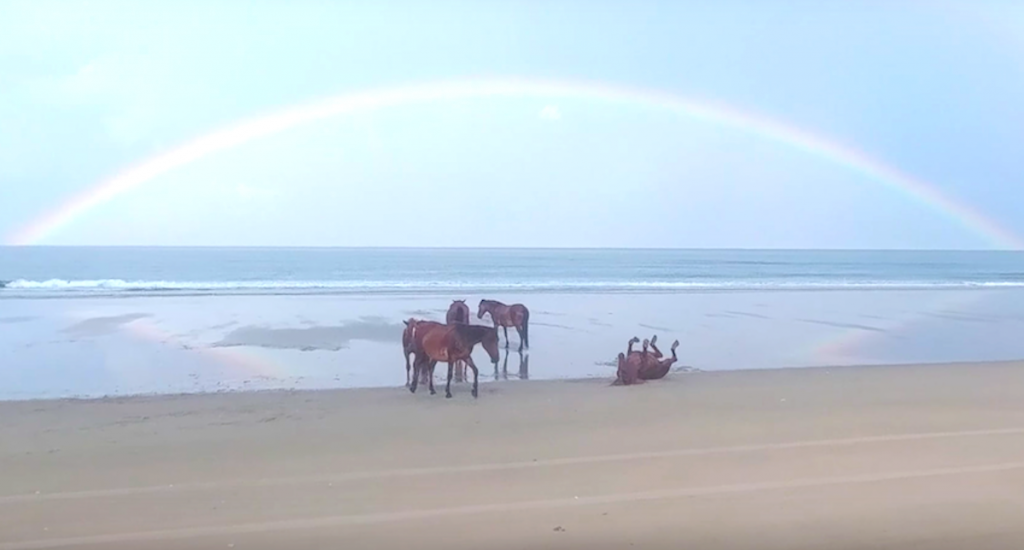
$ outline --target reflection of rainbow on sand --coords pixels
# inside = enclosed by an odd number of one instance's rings
[[[160,328],[148,320],[144,318],[127,323],[121,327],[124,331],[137,338],[163,345],[174,345],[179,347],[184,351],[193,352],[230,368],[241,375],[247,380],[280,380],[288,375],[287,369],[281,364],[238,347],[213,347],[205,345],[192,345],[184,343],[179,337]]]
[[[842,331],[839,335],[814,344],[809,351],[816,364],[823,366],[857,363],[870,359],[863,354],[867,345],[879,339],[900,337],[899,333],[923,321],[932,320],[925,311],[917,311],[898,318],[889,319],[879,325],[882,332],[853,328]],[[982,293],[969,291],[965,292],[950,292],[932,304],[939,310],[967,306],[977,302]]]

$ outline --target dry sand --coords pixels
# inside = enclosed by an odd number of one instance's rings
[[[475,402],[462,384],[453,399],[392,389],[218,394],[77,401],[35,401],[0,403],[0,550],[39,548],[232,548],[239,549],[368,548],[467,549],[490,548],[887,548],[963,549],[1024,548],[1024,363],[975,364],[698,373],[633,387],[607,387],[607,380],[527,382],[486,385]]]

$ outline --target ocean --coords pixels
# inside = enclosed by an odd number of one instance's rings
[[[1024,252],[1000,251],[896,251],[565,249],[363,249],[323,248],[4,247],[0,249],[0,298],[190,294],[294,294],[499,292],[587,292],[757,290],[946,289],[1024,287]]]

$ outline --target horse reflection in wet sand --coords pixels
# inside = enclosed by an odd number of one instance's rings
[[[668,358],[663,358],[663,353],[656,347],[657,337],[655,334],[650,340],[644,339],[642,351],[638,352],[633,350],[633,345],[640,340],[634,336],[628,343],[627,352],[618,354],[618,366],[617,377],[613,385],[629,385],[640,384],[647,380],[661,379],[671,370],[671,366],[678,360],[676,350],[679,345],[679,340],[674,341],[670,350],[672,355]],[[653,353],[648,350],[653,348]]]
[[[478,397],[479,371],[472,358],[472,351],[476,344],[481,344],[495,365],[499,362],[498,337],[496,328],[478,325],[460,324],[442,324],[430,321],[414,321],[408,325],[412,327],[411,339],[415,357],[413,367],[414,371],[410,391],[415,394],[422,371],[427,371],[430,393],[435,395],[433,371],[438,361],[448,363],[448,372],[446,388],[446,398],[452,398],[451,387],[454,364],[458,361],[464,361],[473,370],[474,376],[472,394],[474,398]]]
[[[522,352],[524,347],[529,348],[528,328],[529,322],[529,311],[527,307],[519,303],[510,305],[494,300],[482,299],[478,307],[478,319],[482,319],[485,314],[490,314],[495,329],[500,326],[504,331],[506,349],[509,345],[507,328],[511,326],[517,330],[520,338],[520,345],[518,351]]]
[[[464,300],[453,300],[446,315],[446,323],[450,325],[455,324],[470,324],[470,309]],[[454,380],[462,383],[465,379],[465,371],[466,365],[464,361],[458,360],[454,367]]]
[[[518,378],[521,380],[529,380],[529,354],[524,354],[518,351],[519,363]],[[507,349],[503,360],[501,372],[499,372],[497,364],[495,364],[494,375],[494,380],[497,381],[502,379],[507,380],[509,379],[508,368],[508,363],[510,352]]]

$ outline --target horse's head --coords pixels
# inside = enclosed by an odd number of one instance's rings
[[[402,321],[405,326],[403,333],[404,336],[410,339],[413,337],[418,320],[414,318],[410,318]]]
[[[482,299],[479,304],[478,309],[478,319],[482,319],[485,313],[488,313],[490,310],[490,304],[488,300]]]
[[[498,334],[497,327],[494,327],[487,330],[487,333],[481,341],[481,345],[490,357],[492,363],[496,365],[500,359]]]

